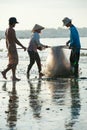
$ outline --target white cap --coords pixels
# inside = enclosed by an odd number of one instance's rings
[[[62,20],[63,22],[64,27],[65,26],[72,21],[72,20],[67,17],[66,17]]]

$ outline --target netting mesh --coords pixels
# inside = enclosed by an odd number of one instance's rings
[[[71,71],[69,70],[71,70],[69,58],[70,54],[70,51],[68,49],[64,49],[60,47],[52,47],[52,49],[51,47],[47,58],[45,67],[43,71],[44,74],[49,77],[57,77],[62,76],[66,77],[70,75],[71,75]]]

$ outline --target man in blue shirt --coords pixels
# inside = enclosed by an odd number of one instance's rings
[[[70,40],[66,42],[67,47],[70,43],[69,49],[70,48],[71,49],[70,62],[72,70],[73,73],[75,77],[78,77],[78,71],[79,65],[80,51],[81,46],[80,41],[79,34],[76,28],[72,23],[72,20],[67,17],[66,17],[61,21],[63,21],[63,25],[67,27],[69,27],[70,31]]]

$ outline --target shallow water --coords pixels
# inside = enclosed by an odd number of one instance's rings
[[[29,77],[33,80],[27,81],[26,74],[26,72],[27,66],[29,62],[28,54],[22,50],[18,48],[19,59],[19,63],[17,69],[17,76],[22,80],[18,82],[12,82],[11,79],[11,72],[7,73],[8,80],[7,81],[3,79],[1,73],[0,76],[0,130],[83,130],[87,130],[87,119],[86,121],[87,113],[87,68],[87,57],[85,56],[81,56],[80,61],[80,79],[60,78],[53,80],[49,79],[49,80],[45,79],[40,81],[36,78],[38,78],[38,73],[36,63],[32,69],[31,73],[31,77]],[[2,71],[6,66],[8,62],[7,56],[7,52],[2,45],[4,41],[3,39],[1,42],[2,51],[0,51],[0,71]],[[43,42],[47,43],[47,42],[51,43],[53,42],[55,46],[56,41],[62,43],[68,39],[42,39]],[[48,52],[49,54],[49,50],[44,50],[43,52],[39,52],[41,57],[42,63],[44,66],[45,64],[46,59]],[[23,43],[27,42],[26,43],[26,47],[27,45],[28,39],[22,40]],[[83,42],[85,41],[83,38]],[[84,43],[84,47],[86,47],[85,45]]]

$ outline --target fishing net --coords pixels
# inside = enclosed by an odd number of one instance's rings
[[[49,49],[49,51],[45,66],[43,70],[43,74],[44,72],[45,76],[50,77],[67,77],[71,75],[71,68],[69,59],[70,55],[70,50],[68,49],[64,49],[63,47],[59,46],[55,47],[53,47]]]

